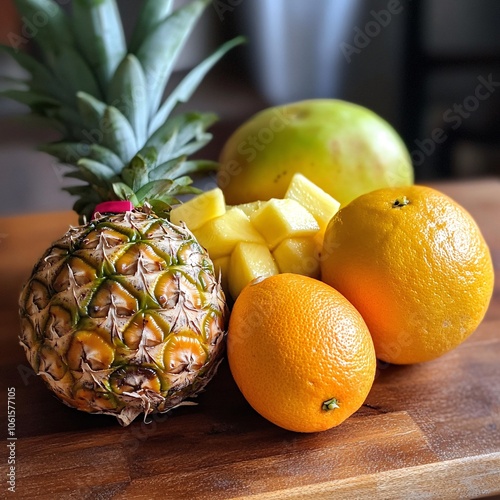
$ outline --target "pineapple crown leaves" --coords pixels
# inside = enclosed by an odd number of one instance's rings
[[[188,101],[211,68],[232,48],[243,42],[242,36],[226,42],[190,71],[162,101],[165,90],[184,45],[210,0],[195,0],[173,11],[173,0],[145,0],[128,45],[125,38],[116,0],[73,0],[71,14],[66,14],[54,0],[13,0],[26,25],[30,27],[30,20],[39,20],[31,25],[30,32],[40,54],[34,57],[18,49],[29,40],[11,34],[11,46],[1,46],[31,77],[27,80],[18,80],[13,87],[0,94],[29,106],[33,113],[46,119],[64,135],[61,141],[44,145],[39,149],[54,156],[67,166],[66,176],[80,180],[81,184],[64,189],[78,198],[73,208],[83,221],[91,216],[96,204],[107,200],[128,199],[138,206],[147,203],[163,216],[179,195],[197,192],[188,174],[216,169],[217,163],[204,160],[188,160],[189,156],[207,144],[212,137],[206,130],[217,120],[214,114],[190,112],[172,115],[177,104]]]

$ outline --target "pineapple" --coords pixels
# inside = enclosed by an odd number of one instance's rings
[[[235,300],[244,286],[257,277],[289,272],[320,278],[320,262],[324,233],[327,223],[339,209],[339,203],[313,183],[300,174],[295,174],[290,182],[285,198],[251,202],[234,206],[226,206],[222,191],[215,189],[198,196],[172,210],[172,216],[185,221],[212,258],[217,272],[221,274],[223,290]]]
[[[214,374],[223,352],[225,317],[225,299],[208,255],[186,228],[176,226],[152,213],[136,210],[118,214],[99,216],[89,224],[71,229],[48,249],[38,263],[23,290],[20,301],[22,328],[20,339],[31,365],[57,395],[69,405],[85,411],[115,415],[123,425],[128,425],[139,413],[162,412],[181,404],[186,397],[192,396],[202,389]]]
[[[231,255],[228,272],[230,277],[228,281],[229,291],[232,297],[236,298],[247,284],[258,277],[268,277],[279,273],[278,268],[268,247],[264,244],[240,241],[235,247]]]
[[[295,200],[289,199],[278,199],[272,198],[255,212],[250,217],[250,221],[259,232],[265,239],[271,250],[277,247],[285,238],[314,236],[319,230],[318,224],[310,212]]]
[[[255,212],[261,208],[265,203],[268,203],[265,201],[259,200],[257,201],[251,202],[237,205],[237,207],[241,210],[249,217]]]
[[[216,188],[199,195],[185,203],[176,205],[170,212],[170,221],[175,224],[185,223],[191,231],[198,229],[204,224],[210,220],[223,215],[226,211],[225,199],[221,188]]]
[[[286,238],[279,244],[272,254],[275,261],[279,269],[280,273],[294,273],[303,275],[318,279],[320,276],[320,261],[316,245],[314,239],[308,238]]]
[[[295,173],[292,178],[285,194],[285,198],[289,198],[297,201],[309,211],[313,215],[317,222],[320,229],[314,238],[315,244],[320,251],[323,245],[324,235],[329,222],[333,216],[340,209],[340,203],[319,187],[300,173]]]
[[[237,207],[232,207],[221,216],[210,220],[201,227],[193,231],[201,245],[207,249],[211,258],[216,259],[230,254],[239,241],[266,244],[263,238],[254,227],[245,213]]]
[[[217,168],[215,162],[187,159],[212,138],[206,130],[216,118],[212,114],[191,112],[173,114],[177,103],[187,101],[212,66],[241,39],[230,40],[192,70],[163,100],[163,95],[177,56],[209,0],[196,0],[174,11],[170,0],[145,0],[133,34],[127,45],[115,0],[79,0],[72,3],[72,14],[66,15],[54,0],[15,0],[21,16],[27,19],[42,13],[46,21],[35,37],[41,59],[36,59],[11,47],[2,47],[32,75],[30,80],[3,94],[29,105],[32,111],[62,131],[62,140],[42,147],[68,167],[67,176],[80,182],[67,190],[78,198],[74,206],[82,225],[72,228],[44,253],[24,287],[20,299],[21,332],[20,341],[33,368],[64,403],[84,411],[114,415],[125,426],[141,413],[165,412],[200,392],[215,373],[223,352],[227,309],[224,294],[210,257],[187,228],[170,223],[167,216],[178,195],[197,192],[187,174]]]
[[[316,220],[320,228],[323,232],[333,216],[340,208],[340,203],[319,187],[300,173],[295,173],[292,178],[285,194],[285,198],[293,199],[298,202],[310,212]]]

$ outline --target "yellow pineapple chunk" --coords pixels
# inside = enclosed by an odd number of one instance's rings
[[[265,203],[255,212],[250,216],[250,220],[255,227],[265,239],[270,249],[273,249],[286,238],[299,237],[311,237],[319,231],[319,226],[315,219],[308,210],[295,200],[289,199],[277,199],[273,198]]]
[[[263,204],[267,202],[259,200],[257,201],[252,202],[236,205],[236,207],[237,207],[245,213],[249,217],[255,212],[259,209],[260,209]]]
[[[228,282],[229,270],[230,256],[223,256],[225,257],[220,257],[214,260],[213,261],[215,272],[216,277],[221,277],[221,284],[223,289],[225,293],[229,292]]]
[[[178,226],[181,221],[185,223],[188,228],[193,231],[199,228],[208,221],[224,214],[226,210],[224,195],[221,189],[216,188],[199,195],[186,202],[176,206],[170,211],[170,221]]]
[[[199,228],[193,231],[198,241],[208,252],[212,259],[217,259],[221,257],[230,255],[237,243],[242,242],[265,243],[263,238],[254,227],[245,213],[237,207],[232,207],[221,216],[208,221]]]
[[[268,277],[279,273],[279,270],[270,252],[265,243],[261,244],[256,243],[240,242],[236,246],[230,258],[229,271],[229,290],[232,297],[236,299],[240,292],[249,282],[258,277]]]
[[[320,268],[319,257],[314,239],[308,238],[287,238],[281,242],[273,252],[273,256],[278,266],[280,273],[295,273],[315,278],[319,278],[320,274]]]
[[[285,194],[285,198],[294,200],[298,202],[308,210],[315,218],[323,234],[328,223],[339,209],[340,203],[303,175],[299,173],[295,173]]]

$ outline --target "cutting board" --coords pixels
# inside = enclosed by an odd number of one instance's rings
[[[497,282],[488,314],[476,332],[459,348],[432,362],[411,366],[379,365],[373,388],[361,409],[337,428],[317,434],[298,434],[278,428],[255,413],[240,394],[225,362],[195,406],[181,407],[168,414],[149,418],[147,423],[140,419],[124,429],[111,417],[90,415],[68,408],[53,397],[39,378],[33,375],[18,343],[17,299],[22,282],[28,277],[32,266],[49,243],[64,233],[77,218],[70,212],[18,216],[0,219],[0,322],[2,345],[0,356],[2,402],[0,406],[2,429],[15,431],[3,448],[1,464],[2,487],[8,495],[6,477],[13,480],[17,497],[44,499],[66,498],[117,499],[143,498],[194,499],[262,498],[267,499],[298,498],[415,498],[458,499],[500,494],[500,288]],[[497,273],[500,267],[500,183],[497,179],[436,185],[466,207],[477,220],[489,244]],[[14,409],[14,419],[7,421],[7,409]]]

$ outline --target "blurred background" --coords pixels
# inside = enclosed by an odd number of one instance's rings
[[[271,105],[318,97],[345,99],[368,107],[390,122],[404,138],[412,157],[418,182],[500,175],[500,2],[496,0],[259,0],[213,0],[177,65],[174,80],[179,79],[222,41],[239,34],[247,35],[249,43],[232,51],[211,73],[189,104],[190,109],[216,112],[221,119],[213,128],[214,139],[204,152],[204,156],[216,159],[223,143],[234,129],[256,112]],[[27,117],[24,107],[0,97],[0,215],[68,209],[73,205],[71,197],[59,189],[66,183],[55,160],[35,150],[38,143],[59,138],[53,132],[41,129]],[[0,15],[0,40],[9,44],[13,35],[20,32],[20,23],[10,0],[2,0]],[[141,2],[134,0],[117,0],[127,29],[131,29]],[[6,55],[0,52],[0,89],[8,86],[8,76],[18,76],[21,72]],[[65,9],[69,1],[60,0]]]

